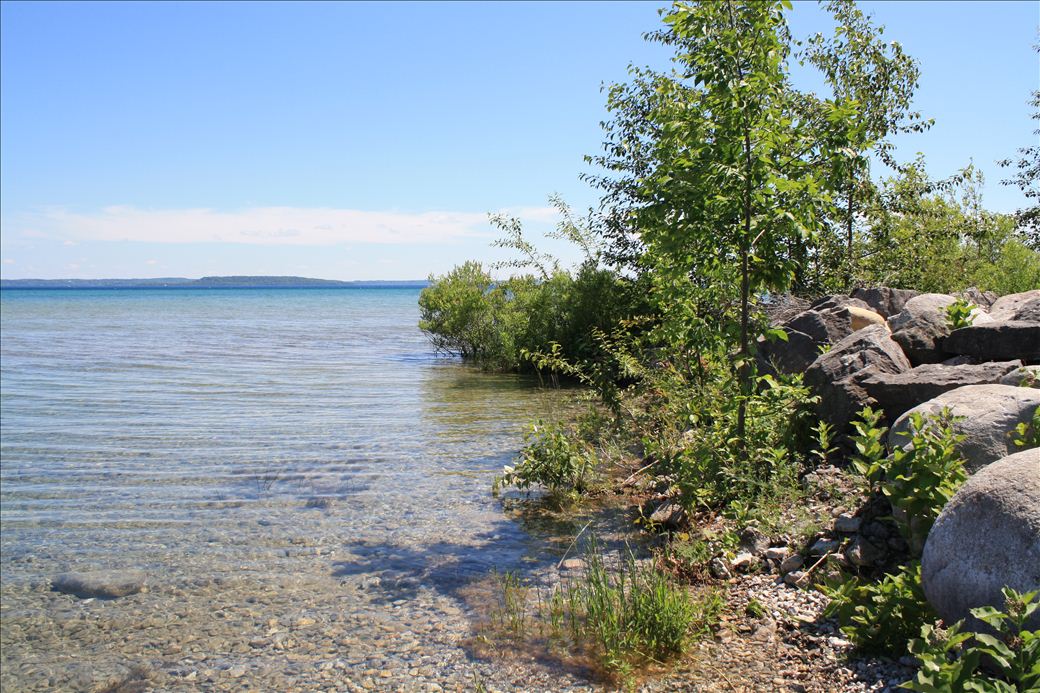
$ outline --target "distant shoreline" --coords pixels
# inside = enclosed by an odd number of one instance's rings
[[[425,288],[430,283],[426,280],[383,280],[339,281],[290,276],[213,276],[196,279],[182,278],[123,279],[0,279],[0,289],[6,290],[11,289],[266,289],[337,288],[348,289],[385,288]]]

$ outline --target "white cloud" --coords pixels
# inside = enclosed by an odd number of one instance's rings
[[[266,245],[296,245],[321,246],[351,243],[380,244],[434,244],[472,237],[493,237],[497,234],[488,226],[486,213],[439,211],[413,213],[324,208],[260,207],[228,212],[207,209],[149,210],[123,206],[112,206],[95,213],[77,213],[53,209],[26,216],[11,230],[25,237],[44,237],[61,240],[67,244],[84,241],[125,241],[159,243],[236,243]],[[548,208],[518,208],[522,219],[536,222],[546,218]]]
[[[9,258],[5,258],[7,259],[3,259],[2,263],[5,265],[11,265],[16,264],[16,260]]]
[[[148,265],[154,265],[158,264],[158,260],[154,259],[150,259],[146,261],[147,266]]]

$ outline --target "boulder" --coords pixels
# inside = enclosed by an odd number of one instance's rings
[[[1016,313],[1034,300],[1040,299],[1040,289],[1035,289],[1030,291],[1014,294],[1010,294],[999,298],[990,306],[989,313],[992,318],[997,321],[1008,320],[1013,320]]]
[[[901,312],[891,317],[888,322],[893,338],[900,346],[914,365],[926,363],[938,363],[948,357],[942,349],[943,341],[950,332],[947,320],[946,308],[957,300],[948,295],[931,293],[916,296],[908,300]]]
[[[975,365],[961,365],[925,364],[902,373],[890,373],[879,371],[872,371],[858,380],[869,396],[873,398],[884,411],[889,420],[894,420],[902,413],[945,392],[967,385],[992,384],[999,383],[1005,375],[1018,369],[1021,365],[1020,360],[986,363]]]
[[[844,308],[830,308],[821,310],[812,309],[802,312],[781,326],[786,330],[793,330],[801,332],[812,338],[818,345],[835,343],[846,337],[853,332],[851,316],[849,311]]]
[[[957,292],[956,296],[984,310],[988,311],[995,301],[999,298],[997,294],[991,291],[982,291],[975,287],[971,287],[961,292]]]
[[[138,571],[129,570],[127,571],[96,571],[67,573],[59,575],[52,579],[51,586],[53,590],[83,598],[96,598],[113,599],[137,593],[144,589],[146,578],[145,574]]]
[[[843,308],[853,306],[868,309],[872,308],[865,301],[842,294],[837,294],[833,295],[827,295],[819,298],[810,305],[810,309],[820,310],[824,310],[832,308]]]
[[[1008,374],[1001,378],[1000,384],[1024,387],[1040,388],[1040,365],[1031,365],[1029,366],[1024,366],[1008,373]]]
[[[1040,298],[1029,301],[1025,304],[1012,315],[1012,320],[1036,323],[1040,323]]]
[[[1013,454],[995,462],[969,479],[957,492],[939,515],[928,537],[922,556],[922,585],[928,601],[947,624],[967,618],[966,630],[988,630],[969,614],[972,608],[987,606],[1002,609],[1005,603],[1000,589],[1010,587],[1020,592],[1040,589],[1040,450],[1033,449]],[[1040,629],[1040,611],[1036,611],[1026,624],[1028,630]]]
[[[887,318],[900,312],[908,300],[919,294],[918,291],[883,287],[875,288],[858,288],[854,290],[851,296],[866,303],[870,309]]]
[[[905,435],[909,430],[910,416],[915,413],[930,415],[938,414],[943,408],[949,408],[955,417],[952,428],[964,437],[956,446],[965,459],[967,472],[973,473],[1017,450],[1013,442],[1016,427],[1021,423],[1029,424],[1040,405],[1040,390],[997,384],[964,386],[944,393],[907,411],[893,424],[888,441],[890,447],[903,446],[909,441]]]
[[[886,321],[884,317],[875,311],[855,306],[848,306],[846,309],[850,315],[852,332],[874,324],[886,325]]]
[[[1040,322],[1031,322],[1011,320],[1002,320],[981,324],[976,324],[953,331],[943,340],[942,347],[947,353],[971,356],[983,361],[996,360],[1021,359],[1027,361],[1040,361]]]
[[[764,337],[760,337],[757,343],[756,358],[758,365],[758,371],[763,374],[772,374],[778,371],[787,374],[802,373],[820,355],[820,345],[808,335],[793,329],[785,329],[788,338],[786,342],[781,340],[769,341]]]
[[[872,372],[900,373],[910,370],[910,364],[899,347],[891,338],[886,327],[881,325],[873,325],[853,333],[833,346],[831,350],[819,356],[805,372],[805,382],[812,387],[820,397],[817,413],[841,432],[860,409],[875,403],[856,380],[857,375],[869,367]]]

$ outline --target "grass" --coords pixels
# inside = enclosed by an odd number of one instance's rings
[[[541,650],[542,655],[580,665],[609,680],[629,683],[640,669],[664,664],[682,654],[692,641],[709,634],[718,621],[724,601],[718,592],[710,591],[695,595],[652,565],[638,562],[630,551],[608,566],[592,540],[584,555],[585,568],[579,575],[549,590],[540,590],[524,585],[514,573],[495,574],[497,602],[479,639],[488,646],[496,639],[509,641],[509,650]]]

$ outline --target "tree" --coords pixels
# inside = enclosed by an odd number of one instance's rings
[[[1007,159],[997,162],[1003,167],[1013,166],[1018,170],[1013,177],[1001,182],[1005,185],[1014,185],[1020,188],[1027,199],[1031,200],[1032,204],[1015,212],[1016,221],[1026,237],[1028,245],[1034,249],[1040,251],[1040,145],[1034,145],[1017,149],[1018,155],[1017,160]],[[1031,118],[1040,122],[1040,89],[1033,92],[1030,104],[1034,110]],[[1033,131],[1034,135],[1040,136],[1040,128]],[[1040,43],[1036,48],[1040,53]]]
[[[670,76],[654,76],[632,91],[644,94],[651,83],[655,90],[641,115],[647,121],[635,136],[654,135],[641,143],[640,164],[628,184],[638,187],[629,211],[646,248],[641,262],[655,274],[658,286],[683,288],[697,300],[699,291],[725,303],[716,332],[734,334],[738,353],[735,361],[740,383],[736,435],[743,445],[746,423],[746,400],[754,390],[751,311],[756,296],[764,292],[780,292],[790,286],[796,263],[790,248],[804,245],[814,229],[823,192],[805,155],[817,145],[811,129],[801,118],[786,74],[791,42],[784,15],[788,2],[731,1],[675,5],[663,19],[668,28],[650,37],[676,48],[675,69]],[[633,116],[623,112],[625,123]]]
[[[833,93],[830,112],[830,184],[843,200],[837,215],[845,235],[844,284],[847,289],[853,282],[857,261],[854,249],[854,227],[858,215],[866,204],[877,202],[877,191],[870,177],[870,153],[874,152],[886,165],[898,169],[889,138],[892,134],[923,131],[933,124],[911,109],[911,102],[918,83],[919,69],[917,62],[905,53],[897,42],[885,43],[882,39],[884,28],[873,25],[870,18],[857,8],[853,0],[833,0],[825,5],[838,24],[832,37],[817,34],[809,39],[804,58],[822,72]]]

